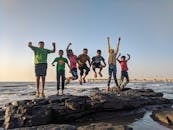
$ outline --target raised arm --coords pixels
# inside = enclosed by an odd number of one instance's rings
[[[117,47],[116,45],[115,51],[116,56],[117,55],[119,51],[120,42],[121,38],[119,36]]]
[[[119,58],[121,55],[121,54],[120,52],[117,58],[116,57],[117,61],[121,62],[120,61]]]
[[[72,44],[73,43],[69,43],[66,49],[66,53],[68,57],[69,53],[69,51],[68,53],[69,48]]]
[[[104,65],[104,67],[106,67],[106,63],[104,59],[103,61]]]
[[[88,62],[90,67],[91,66],[91,62],[89,57]]]
[[[50,49],[50,53],[54,53],[56,50],[56,46],[54,41],[52,44],[53,48],[51,51]]]
[[[107,41],[108,53],[109,53],[111,48],[110,47],[110,37],[107,37]]]
[[[30,47],[33,51],[36,47],[32,45],[32,42],[30,42],[28,43],[28,47]]]
[[[127,54],[128,58],[126,61],[129,61],[130,59],[130,54]]]
[[[66,51],[68,51],[70,46],[73,44],[71,43],[69,43],[66,49]]]

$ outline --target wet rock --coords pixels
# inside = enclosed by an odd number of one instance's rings
[[[5,111],[0,108],[0,127],[2,127],[4,122],[4,119]]]
[[[48,98],[44,99],[35,99],[31,100],[15,101],[11,103],[7,104],[6,104],[4,108],[5,114],[4,119],[5,117],[4,126],[6,129],[15,128],[35,126],[45,125],[53,123],[59,124],[62,123],[69,123],[74,122],[79,119],[88,115],[99,112],[107,112],[125,110],[129,111],[134,109],[141,108],[148,105],[158,105],[165,104],[169,103],[169,100],[162,97],[162,95],[151,90],[137,89],[128,89],[121,92],[121,96],[118,96],[114,93],[102,93],[104,92],[95,93],[89,96],[75,96],[71,95],[59,96],[49,96]]]
[[[155,120],[168,125],[173,125],[173,108],[168,108],[170,109],[166,109],[155,111],[153,112],[151,117]]]
[[[31,127],[19,128],[14,129],[17,130],[77,130],[77,128],[75,126],[66,124],[60,124],[62,125],[54,124],[50,124],[50,125],[36,126]]]
[[[102,122],[100,123],[93,123],[89,125],[78,127],[78,130],[132,130],[134,129],[128,126],[126,126],[118,125],[118,126],[114,124],[110,123],[106,123]]]

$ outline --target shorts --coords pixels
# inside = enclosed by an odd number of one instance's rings
[[[94,63],[91,65],[95,68],[101,68],[101,64],[99,63]]]
[[[41,76],[46,76],[47,70],[47,63],[38,63],[40,64],[35,64],[35,73],[36,77]]]

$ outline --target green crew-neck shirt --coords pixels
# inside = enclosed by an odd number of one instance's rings
[[[68,63],[68,62],[67,58],[62,57],[58,57],[54,59],[53,63],[56,62],[57,62],[56,69],[57,72],[61,71],[65,71],[65,63],[69,64]]]
[[[47,55],[52,52],[51,51],[51,50],[46,49],[42,48],[34,47],[32,49],[34,52],[34,64],[45,63],[47,63]]]

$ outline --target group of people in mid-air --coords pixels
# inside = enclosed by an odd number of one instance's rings
[[[64,95],[64,86],[65,84],[69,84],[71,80],[77,80],[78,78],[78,73],[77,68],[79,69],[80,73],[79,81],[80,85],[87,82],[86,81],[86,77],[90,71],[90,67],[92,67],[94,73],[94,77],[97,78],[97,74],[96,69],[100,69],[98,73],[101,78],[102,76],[102,69],[107,66],[105,60],[102,56],[102,52],[101,50],[97,50],[96,54],[90,61],[90,57],[88,55],[88,49],[86,48],[83,49],[83,53],[78,56],[75,55],[70,47],[73,44],[69,43],[66,49],[67,58],[63,57],[64,52],[63,50],[59,50],[59,56],[55,58],[53,62],[52,61],[52,66],[56,66],[53,64],[56,63],[57,81],[57,94],[55,95],[59,95],[60,84],[61,82],[62,95]],[[118,39],[118,43],[115,49],[111,49],[110,44],[110,39],[111,38],[107,37],[108,47],[108,72],[109,76],[107,86],[107,90],[110,91],[110,84],[112,76],[112,74],[118,91],[122,90],[129,82],[129,80],[127,62],[130,58],[130,54],[127,54],[128,58],[126,60],[126,56],[121,56],[121,54],[118,55],[120,43],[121,38]],[[38,47],[33,46],[31,41],[28,43],[28,47],[30,47],[34,52],[34,62],[35,66],[36,82],[36,97],[45,97],[44,89],[45,83],[45,78],[47,70],[47,55],[50,53],[54,53],[56,49],[55,44],[56,43],[52,43],[53,48],[52,50],[46,49],[44,47],[44,43],[45,42],[41,41],[38,43]],[[116,76],[117,72],[117,68],[116,64],[117,60],[120,64],[121,68],[121,80],[119,84]],[[72,75],[71,77],[66,78],[65,75],[65,64],[67,64],[69,68]],[[40,84],[40,77],[42,80],[42,89],[41,94],[39,88]],[[124,78],[126,78],[125,82]],[[87,64],[88,61],[88,66]]]

